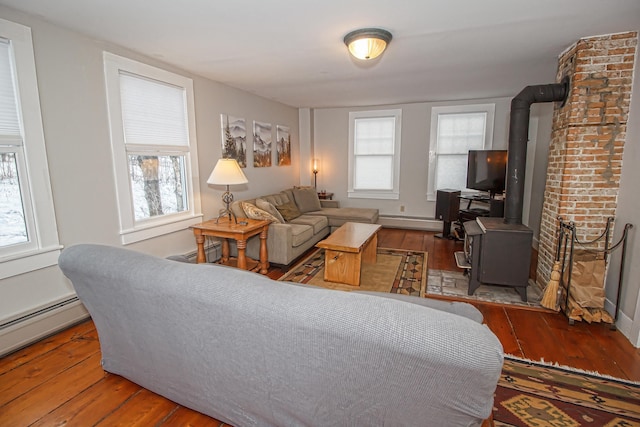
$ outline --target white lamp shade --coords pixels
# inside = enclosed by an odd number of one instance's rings
[[[208,184],[221,185],[231,185],[249,183],[246,177],[235,159],[222,159],[219,159],[207,181]]]

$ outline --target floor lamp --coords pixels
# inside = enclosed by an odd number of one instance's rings
[[[207,181],[208,184],[221,185],[226,185],[226,190],[222,196],[222,200],[226,208],[221,210],[216,221],[217,222],[222,218],[226,216],[231,223],[232,216],[236,224],[238,223],[236,215],[230,210],[230,205],[233,200],[233,195],[229,190],[230,185],[244,184],[249,182],[235,159],[227,159],[223,158],[219,159],[210,176]]]
[[[318,168],[318,161],[317,159],[313,159],[313,169],[312,171],[314,175],[314,188],[318,189],[317,188],[317,175],[319,171]]]

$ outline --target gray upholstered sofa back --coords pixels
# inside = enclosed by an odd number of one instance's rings
[[[223,266],[180,263],[118,248],[95,245],[78,245],[64,250],[58,263],[71,282],[93,318],[99,334],[104,369],[129,379],[176,402],[236,426],[396,426],[477,426],[491,411],[494,391],[502,366],[502,348],[495,335],[483,325],[465,317],[395,299],[302,286],[272,280],[260,275]]]

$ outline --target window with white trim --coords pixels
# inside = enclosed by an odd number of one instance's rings
[[[104,57],[107,94],[111,133],[111,141],[119,209],[122,243],[127,244],[183,229],[201,220],[197,163],[197,148],[195,134],[193,85],[191,79],[151,66],[105,52]]]
[[[429,153],[429,167],[427,200],[436,201],[436,193],[438,189],[466,190],[466,178],[468,154],[468,150],[475,150],[490,149],[492,144],[495,109],[495,104],[480,104],[476,105],[465,105],[432,107]]]
[[[24,273],[56,264],[61,248],[59,242],[51,189],[37,83],[33,46],[30,28],[0,18],[0,260],[1,268],[0,279]]]
[[[349,112],[349,158],[348,197],[353,198],[399,199],[400,146],[401,140],[401,109],[383,110],[356,112]]]

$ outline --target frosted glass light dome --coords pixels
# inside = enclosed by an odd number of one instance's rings
[[[383,29],[371,28],[366,28],[353,31],[347,34],[344,38],[344,42],[347,46],[351,54],[355,57],[362,60],[368,60],[376,58],[383,53],[386,48],[387,44],[391,41],[392,37],[391,33]]]

